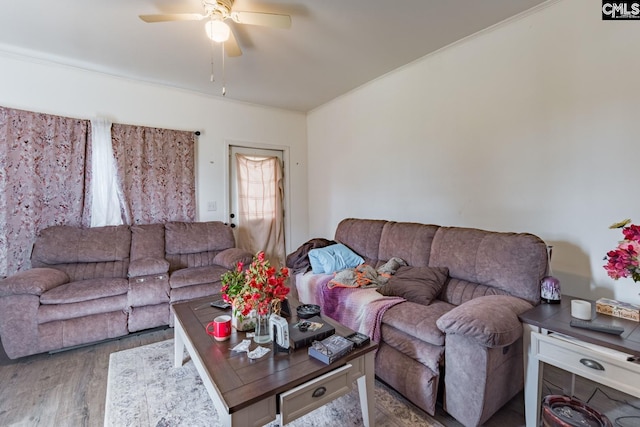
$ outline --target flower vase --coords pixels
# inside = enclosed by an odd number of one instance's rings
[[[270,312],[264,314],[256,314],[256,324],[255,329],[254,342],[261,344],[269,343],[271,340],[269,328],[269,324]]]
[[[253,310],[246,316],[242,316],[241,312],[234,306],[232,310],[232,326],[238,331],[244,332],[255,329],[256,324],[256,319],[255,310]]]

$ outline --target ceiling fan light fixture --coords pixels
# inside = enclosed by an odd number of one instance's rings
[[[205,24],[205,30],[208,37],[212,40],[216,42],[220,43],[224,42],[228,40],[230,35],[230,29],[228,25],[224,22],[220,20],[216,20],[212,19]]]

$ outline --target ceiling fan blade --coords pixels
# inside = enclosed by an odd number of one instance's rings
[[[291,27],[291,18],[289,15],[255,12],[238,11],[231,13],[231,18],[236,22],[240,24],[256,25],[277,28],[287,29]]]
[[[238,44],[233,31],[230,31],[228,40],[224,43],[224,47],[226,54],[230,57],[234,57],[241,56],[242,52]]]
[[[139,15],[140,19],[147,23],[151,23],[171,21],[194,21],[201,20],[207,18],[207,16],[199,14],[191,13],[184,14],[163,14],[143,15]]]

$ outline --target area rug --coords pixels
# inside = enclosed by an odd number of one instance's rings
[[[209,396],[191,360],[178,369],[173,366],[173,340],[168,340],[111,354],[109,366],[105,412],[105,426],[167,427],[171,426],[216,427],[221,425]],[[432,419],[385,385],[376,381],[375,388],[376,410],[376,425],[394,427],[416,426],[431,427],[444,427],[440,423]],[[350,393],[288,424],[293,427],[348,426],[363,426],[357,387]],[[269,427],[278,426],[274,421]]]

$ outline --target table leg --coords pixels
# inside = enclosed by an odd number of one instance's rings
[[[357,379],[363,422],[365,427],[375,427],[375,389],[374,352],[369,352],[364,355],[365,367],[365,375],[360,377]]]
[[[525,381],[524,393],[525,399],[525,413],[526,427],[537,427],[539,423],[541,396],[541,391],[543,371],[543,363],[539,361],[535,354],[532,341],[532,334],[540,329],[531,325],[523,324],[524,330],[523,338],[524,350],[524,359]]]
[[[568,394],[568,395],[573,397],[575,394],[575,373],[571,372],[570,386],[570,390]],[[565,394],[567,394],[566,391]]]
[[[185,345],[184,342],[184,331],[179,321],[176,320],[174,327],[174,367],[180,367],[183,365],[184,349]]]

